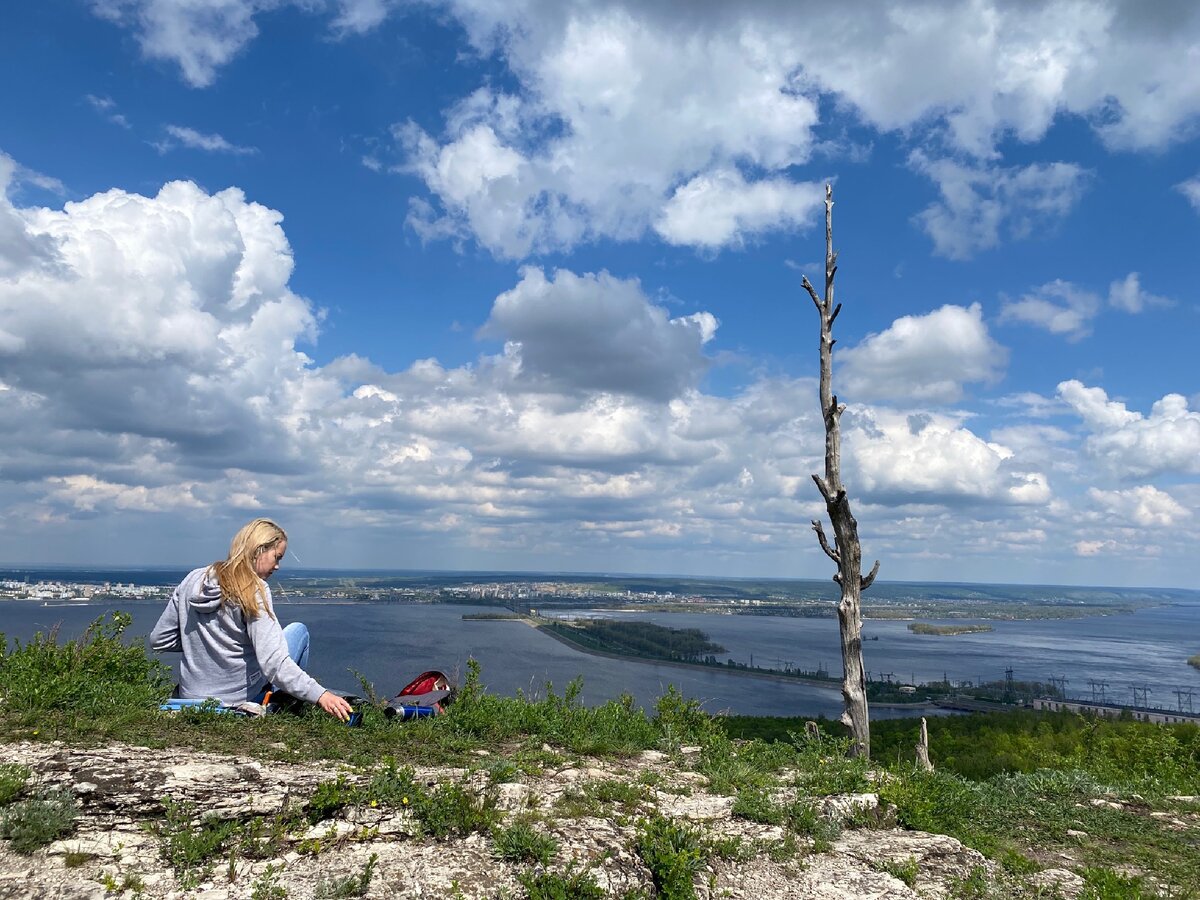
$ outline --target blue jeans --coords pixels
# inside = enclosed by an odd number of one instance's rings
[[[306,669],[309,656],[310,642],[310,636],[307,628],[303,623],[295,622],[289,624],[283,628],[283,636],[287,645],[289,657],[302,669]],[[274,687],[271,683],[267,683],[255,699],[256,702],[262,702],[268,692],[274,691]]]
[[[289,656],[302,669],[306,669],[308,661],[310,644],[310,637],[308,629],[303,623],[293,622],[283,628],[283,635],[287,644]]]

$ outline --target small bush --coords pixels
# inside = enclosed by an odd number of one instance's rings
[[[278,882],[279,868],[273,865],[268,865],[264,871],[254,882],[250,896],[251,900],[286,900],[287,892]]]
[[[636,846],[639,854],[649,870],[658,896],[665,900],[695,900],[694,878],[706,862],[705,846],[700,836],[691,828],[663,817],[656,817],[645,822],[639,830]]]
[[[529,895],[529,900],[603,900],[607,895],[588,870],[577,870],[573,865],[561,873],[544,871],[520,873],[518,879]]]
[[[72,832],[79,810],[72,796],[64,790],[47,791],[41,795],[9,804],[0,815],[0,836],[8,840],[15,851],[26,855]]]
[[[121,638],[133,619],[127,612],[114,612],[109,616],[96,619],[79,639],[59,644],[56,628],[45,634],[39,633],[26,643],[17,642],[11,650],[0,643],[0,691],[5,695],[5,708],[21,713],[70,712],[91,715],[110,714],[124,710],[153,709],[171,692],[170,670],[157,660],[148,657],[140,640],[126,645]]]
[[[432,792],[421,792],[413,801],[413,813],[427,833],[438,838],[453,836],[465,836],[474,832],[486,832],[500,820],[500,814],[496,807],[497,797],[491,790],[477,795],[464,784],[455,782],[441,785]]]
[[[503,859],[515,862],[536,863],[544,866],[549,865],[558,849],[557,841],[553,837],[537,832],[527,821],[517,821],[508,827],[497,827],[492,830],[492,838],[498,855]]]
[[[160,854],[175,872],[181,886],[186,889],[193,888],[212,872],[214,858],[223,850],[226,843],[238,830],[238,823],[210,818],[196,820],[194,804],[166,801],[164,818],[151,829],[161,841]]]

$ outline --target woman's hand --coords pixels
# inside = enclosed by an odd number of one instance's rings
[[[349,721],[352,711],[352,707],[345,699],[326,690],[318,699],[318,705],[328,714],[344,722]]]

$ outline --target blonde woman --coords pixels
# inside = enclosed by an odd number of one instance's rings
[[[295,622],[282,629],[274,614],[271,593],[266,581],[279,567],[288,547],[285,531],[268,519],[258,518],[245,525],[233,538],[227,559],[191,571],[177,587],[149,638],[155,652],[182,652],[178,696],[187,699],[214,698],[230,705],[246,701],[261,702],[267,692],[277,690],[319,705],[326,713],[347,722],[352,707],[341,697],[330,693],[304,671],[309,649],[309,635],[306,626]]]

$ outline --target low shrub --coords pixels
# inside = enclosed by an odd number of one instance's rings
[[[639,829],[636,841],[637,852],[649,870],[658,896],[664,900],[693,900],[696,896],[694,883],[695,877],[705,863],[707,856],[705,844],[698,833],[686,825],[664,817],[657,816],[644,822]]]
[[[28,854],[68,834],[73,830],[79,811],[74,799],[67,791],[54,790],[41,793],[37,796],[11,803],[0,814],[0,836],[9,841],[12,849],[20,853]]]

